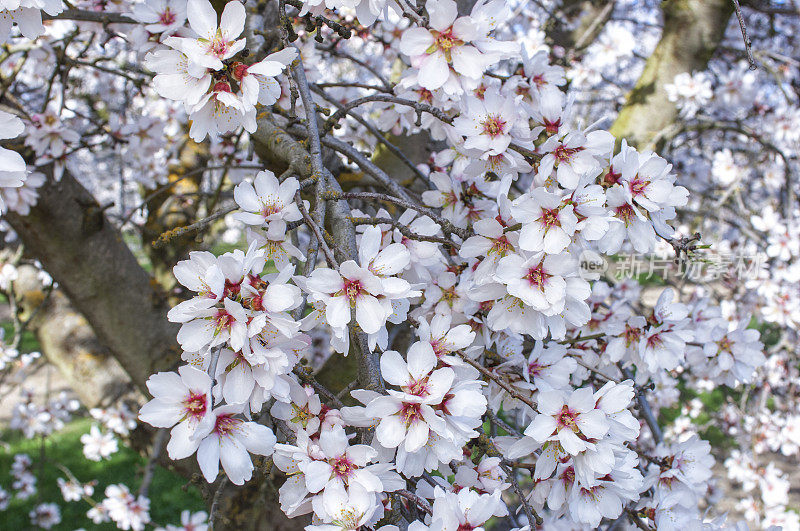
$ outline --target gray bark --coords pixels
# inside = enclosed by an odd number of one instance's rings
[[[110,350],[137,386],[142,388],[149,375],[168,368],[179,359],[180,351],[176,341],[178,326],[166,320],[166,298],[152,278],[139,264],[118,230],[109,222],[96,199],[66,170],[60,183],[49,179],[39,190],[39,201],[27,217],[11,213],[5,216],[24,244],[26,254],[38,259],[57,282],[74,307],[86,317],[100,342]]]

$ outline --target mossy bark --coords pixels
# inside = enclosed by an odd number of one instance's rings
[[[647,59],[644,70],[632,91],[628,94],[627,99],[610,131],[619,139],[626,138],[629,144],[642,148],[659,149],[659,134],[674,123],[679,114],[675,104],[668,99],[665,86],[673,82],[675,76],[681,73],[704,70],[723,37],[733,12],[733,6],[731,0],[665,0],[662,4],[664,16],[664,26],[661,38],[652,55]]]

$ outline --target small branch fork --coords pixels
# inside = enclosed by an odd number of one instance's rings
[[[238,208],[238,204],[234,204],[221,209],[214,213],[190,225],[178,228],[162,233],[153,243],[153,248],[160,248],[166,245],[174,239],[197,232],[206,228],[214,221],[232,212]]]
[[[672,246],[676,254],[676,261],[680,261],[682,259],[688,258],[689,254],[697,250],[701,236],[700,232],[695,232],[691,237],[671,238],[662,238]]]

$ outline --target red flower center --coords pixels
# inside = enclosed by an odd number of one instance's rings
[[[230,47],[230,43],[223,38],[218,34],[213,40],[209,42],[207,50],[210,54],[215,56],[221,59],[226,55]]]
[[[501,117],[497,115],[488,115],[485,120],[481,123],[483,127],[483,133],[493,138],[494,138],[503,134],[505,130],[507,122],[501,119]]]
[[[214,84],[213,88],[213,92],[224,92],[231,93],[232,91],[231,87],[230,86],[227,82],[223,81],[219,81]]]
[[[552,153],[559,162],[566,162],[570,160],[575,154],[583,150],[583,147],[573,148],[569,148],[562,144],[560,144]]]
[[[547,280],[551,275],[545,271],[543,265],[543,261],[535,267],[530,268],[525,278],[527,278],[532,286],[537,286],[540,290],[544,291],[544,287]]]
[[[359,280],[351,280],[345,278],[344,281],[343,291],[345,296],[350,300],[351,305],[354,305],[356,301],[360,294],[366,292],[363,289]]]
[[[334,474],[340,478],[345,479],[349,477],[354,469],[356,468],[354,464],[350,462],[346,456],[340,456],[334,461],[333,466],[333,470]]]
[[[207,408],[207,398],[205,394],[198,393],[194,391],[190,391],[190,393],[183,402],[183,404],[186,416],[197,420],[203,417]]]
[[[490,252],[494,252],[500,255],[505,255],[511,247],[512,249],[512,245],[504,234],[494,241],[492,248],[491,247]]]
[[[163,25],[169,25],[173,24],[176,20],[176,15],[167,7],[160,15],[159,19],[159,23]]]
[[[408,388],[408,393],[418,396],[426,396],[429,394],[428,385],[428,377],[424,377],[419,380],[412,380]]]
[[[218,434],[221,437],[226,436],[235,430],[242,422],[240,419],[234,418],[232,414],[224,414],[218,416],[215,423],[214,432]]]
[[[603,179],[603,183],[607,186],[611,186],[615,184],[619,184],[621,176],[621,173],[617,173],[611,165],[608,170]]]
[[[559,215],[559,209],[557,208],[550,209],[542,208],[541,211],[542,213],[540,217],[537,221],[541,222],[548,229],[554,226],[561,226]]]
[[[636,217],[635,213],[633,209],[629,204],[626,203],[615,208],[617,217],[624,221],[626,226]]]
[[[431,91],[424,88],[420,88],[416,90],[420,102],[431,104],[433,100],[433,95]]]
[[[644,194],[650,182],[642,180],[637,176],[634,180],[629,183],[629,188],[633,197]]]
[[[422,420],[421,405],[417,403],[403,403],[401,411],[401,415],[406,425],[410,424],[417,421]]]
[[[452,47],[463,44],[463,41],[454,36],[451,27],[445,31],[441,33],[434,31],[431,32],[435,38],[433,47],[442,50],[447,57],[448,61],[450,61],[449,52]],[[432,49],[427,53],[432,53]]]
[[[557,423],[560,428],[569,428],[576,433],[580,431],[577,425],[577,413],[572,411],[567,405],[563,405],[561,412],[557,415]]]

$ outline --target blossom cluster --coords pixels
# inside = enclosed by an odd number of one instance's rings
[[[247,226],[247,248],[219,255],[198,251],[175,267],[175,277],[194,296],[170,310],[169,319],[182,324],[178,336],[187,364],[174,373],[158,373],[147,382],[154,399],[143,407],[139,418],[160,428],[172,428],[168,451],[174,460],[195,454],[207,481],[214,481],[221,467],[234,485],[251,479],[254,455],[268,456],[288,478],[280,490],[280,506],[289,517],[313,513],[314,529],[354,529],[383,521],[394,498],[429,513],[414,526],[482,526],[490,517],[509,514],[500,494],[517,481],[516,469],[529,467],[534,484],[525,500],[526,509],[586,527],[617,519],[627,511],[660,527],[666,521],[703,522],[699,507],[707,493],[712,459],[709,446],[695,437],[666,444],[657,426],[643,430],[633,414],[648,386],[675,386],[674,371],[687,366],[698,376],[731,387],[750,382],[764,359],[758,335],[745,321],[731,325],[706,298],[682,304],[668,288],[649,312],[638,306],[638,290],[632,282],[613,286],[586,275],[579,265],[583,253],[615,254],[625,247],[648,253],[675,236],[670,223],[689,199],[667,160],[650,151],[639,151],[595,126],[577,127],[574,107],[564,94],[565,73],[542,53],[520,55],[517,44],[494,39],[490,33],[513,15],[503,2],[478,2],[469,16],[459,17],[452,0],[428,0],[426,24],[402,29],[394,54],[407,63],[396,92],[428,107],[407,114],[400,104],[378,106],[382,129],[415,133],[420,126],[413,113],[428,112],[426,130],[446,144],[422,170],[432,187],[421,194],[422,205],[399,212],[403,231],[385,210],[355,232],[355,255],[323,254],[327,264],[306,263],[300,275],[296,265],[313,258],[300,252],[290,233],[303,224],[314,230],[298,179],[264,171],[235,187],[236,219]],[[322,335],[336,355],[358,356],[377,373],[348,394],[361,405],[348,405],[321,389],[300,360],[311,359],[312,339]],[[509,420],[526,427],[522,433],[486,438],[485,419]],[[513,57],[521,65],[508,76],[487,76],[485,71]],[[207,87],[176,78],[184,95]],[[398,343],[395,329],[414,322],[411,334]],[[647,462],[633,448],[639,443],[653,446]],[[202,52],[184,43],[190,66]],[[455,251],[445,252],[436,241],[450,238]],[[307,3],[307,9],[319,14],[321,4]],[[223,28],[216,35],[240,35]],[[240,9],[231,1],[225,13]]]
[[[786,60],[770,83],[738,66],[680,73],[663,89],[686,128],[659,131],[650,152],[606,131],[602,103],[616,102],[642,69],[636,60],[653,45],[652,28],[635,35],[624,17],[610,22],[593,43],[566,50],[546,44],[537,6],[511,0],[478,0],[465,12],[456,1],[304,0],[291,4],[306,26],[296,41],[290,14],[270,26],[263,5],[232,0],[215,9],[207,0],[148,0],[114,5],[128,23],[76,25],[110,37],[71,42],[58,23],[41,25],[41,9],[53,17],[63,8],[58,0],[0,4],[2,38],[41,38],[27,66],[12,48],[0,69],[32,87],[45,78],[56,102],[23,99],[31,112],[0,113],[0,136],[16,149],[0,148],[0,212],[29,213],[42,183],[61,180],[66,172],[97,164],[106,180],[81,180],[97,197],[121,208],[109,217],[123,227],[159,212],[150,201],[173,189],[172,201],[195,206],[230,201],[232,212],[208,210],[207,226],[224,214],[222,240],[239,248],[228,252],[193,251],[173,268],[179,299],[166,318],[179,325],[180,361],[146,381],[151,398],[138,412],[138,419],[169,433],[166,452],[172,460],[193,458],[209,484],[222,476],[240,486],[274,464],[284,477],[277,501],[288,517],[310,516],[312,531],[371,529],[449,530],[481,529],[491,518],[507,518],[513,528],[594,528],[623,522],[641,528],[724,528],[727,524],[701,509],[714,503],[713,453],[700,418],[707,417],[743,449],[724,465],[747,494],[737,510],[762,527],[800,528],[784,473],[763,454],[799,455],[796,331],[800,326],[800,293],[796,288],[800,235],[791,177],[799,138],[795,64]],[[679,260],[698,257],[703,246],[684,242],[698,226],[723,240],[723,251],[764,252],[771,266],[746,282],[657,286],[602,277],[581,267],[588,258],[667,250]],[[81,438],[85,457],[93,462],[110,458],[135,428],[137,414],[123,405],[91,410],[96,423]],[[119,483],[88,511],[93,521],[139,530],[150,524],[150,500]],[[70,418],[74,405],[64,397],[42,406],[30,397],[15,407],[12,425],[29,437],[49,435]],[[251,155],[265,139],[252,137],[266,114],[293,160]],[[20,457],[13,470],[16,496],[29,496],[37,490],[29,459]],[[423,141],[425,155],[399,158],[401,170],[383,158],[396,141]],[[60,482],[66,502],[92,497],[95,483]],[[29,516],[41,528],[59,523],[59,507],[42,503]],[[789,331],[767,349],[757,328],[763,321]],[[725,392],[724,405],[713,413],[688,395]],[[197,185],[180,169],[188,150],[202,160]],[[36,357],[11,350],[0,357],[1,370]],[[82,72],[79,84],[56,75],[61,60]],[[716,127],[720,135],[709,142],[675,140],[688,132],[702,135]],[[185,511],[181,524],[203,528],[208,517]],[[354,380],[320,383],[338,365]],[[12,265],[0,271],[0,290],[17,280]],[[766,169],[760,187],[748,166],[757,159]],[[81,44],[97,61],[70,58]],[[672,410],[678,415],[666,430],[662,419]]]

